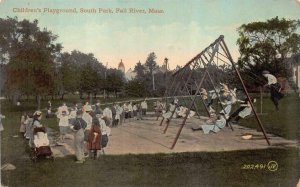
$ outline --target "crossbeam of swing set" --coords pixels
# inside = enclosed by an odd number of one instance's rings
[[[212,43],[197,55],[189,61],[187,63],[185,66],[178,70],[174,73],[173,72],[173,76],[180,72],[183,69],[188,66],[195,61],[199,59],[202,55],[204,53],[210,48],[214,46],[218,43],[219,43],[222,38],[224,38],[224,36],[222,35]]]

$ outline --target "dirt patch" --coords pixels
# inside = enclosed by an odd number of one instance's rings
[[[264,149],[270,147],[282,147],[297,146],[297,141],[288,140],[271,134],[267,134],[272,145],[268,146],[266,141],[262,133],[252,129],[236,125],[233,125],[234,131],[229,128],[223,128],[220,132],[206,135],[201,131],[193,131],[192,127],[198,126],[204,123],[204,119],[199,119],[193,118],[188,120],[182,131],[177,143],[174,149],[170,149],[171,146],[175,138],[181,123],[182,123],[182,119],[173,119],[170,124],[167,132],[163,135],[163,131],[166,125],[159,126],[160,120],[156,121],[156,117],[148,117],[143,120],[137,121],[132,119],[123,123],[123,125],[112,129],[112,133],[109,137],[108,145],[105,149],[105,153],[110,155],[129,154],[143,154],[164,153],[187,152],[195,152],[204,151],[209,152],[226,151],[252,149]],[[60,157],[66,155],[74,154],[73,135],[68,133],[68,138],[64,144],[51,146],[54,156]],[[253,134],[253,138],[249,140],[242,139],[242,135],[247,133]]]

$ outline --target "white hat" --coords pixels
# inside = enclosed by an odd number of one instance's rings
[[[85,109],[86,112],[92,111],[92,109],[90,105],[87,105]]]
[[[33,115],[35,116],[39,116],[43,113],[40,111],[35,111]]]

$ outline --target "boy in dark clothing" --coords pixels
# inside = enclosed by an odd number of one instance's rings
[[[271,99],[275,106],[277,112],[278,110],[279,112],[279,100],[283,98],[284,95],[280,92],[281,90],[281,85],[277,82],[277,78],[273,75],[271,74],[267,71],[263,71],[262,74],[267,80],[268,81],[266,85],[263,85],[266,87],[267,85],[270,89],[271,97]]]

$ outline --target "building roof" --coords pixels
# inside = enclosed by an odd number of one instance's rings
[[[122,58],[120,64],[119,62],[118,68],[125,68],[123,61],[122,63]]]
[[[126,80],[130,80],[129,81],[135,78],[136,77],[136,73],[130,68],[125,74],[125,75]]]

